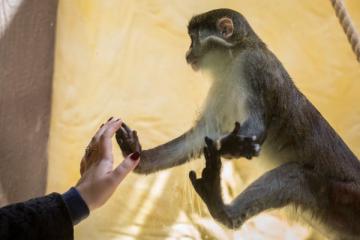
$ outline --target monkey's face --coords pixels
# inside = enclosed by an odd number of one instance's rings
[[[186,54],[186,61],[192,66],[194,70],[209,68],[210,71],[220,67],[222,70],[224,66],[230,62],[233,55],[232,49],[240,47],[245,43],[244,39],[250,39],[250,41],[257,41],[259,40],[244,17],[239,13],[230,9],[216,9],[193,17],[188,24],[188,31],[191,41],[190,47]]]
[[[234,27],[233,20],[229,17],[223,16],[214,18],[214,16],[208,16],[206,12],[205,14],[193,17],[190,22],[188,27],[188,31],[191,41],[190,47],[186,54],[186,60],[188,64],[190,64],[195,71],[210,65],[217,64],[216,62],[224,60],[222,58],[226,50],[234,46],[232,37],[234,32]],[[211,62],[212,64],[208,64]]]

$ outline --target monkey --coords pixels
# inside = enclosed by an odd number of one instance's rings
[[[296,207],[300,215],[310,214],[312,224],[330,239],[360,239],[360,161],[310,101],[301,93],[280,61],[255,32],[242,14],[230,9],[215,9],[192,17],[188,25],[188,33],[191,40],[191,44],[186,54],[186,61],[196,71],[200,70],[209,73],[213,80],[202,112],[192,128],[180,136],[164,144],[151,149],[142,150],[137,133],[125,124],[116,134],[117,141],[124,155],[140,150],[142,160],[134,172],[148,174],[180,165],[204,153],[206,164],[201,177],[197,178],[195,172],[191,171],[189,177],[195,190],[202,199],[213,217],[227,227],[233,229],[240,228],[246,220],[266,210],[292,206]],[[244,157],[250,159],[261,154],[266,154],[268,160],[274,167],[265,173],[252,183],[229,204],[223,202],[220,183],[221,157],[231,159]]]

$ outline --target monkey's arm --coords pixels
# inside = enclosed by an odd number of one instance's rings
[[[188,160],[193,156],[201,155],[203,144],[203,138],[206,134],[206,129],[203,121],[199,120],[193,128],[180,136],[166,143],[151,149],[145,150],[141,150],[141,148],[136,132],[132,130],[124,124],[124,127],[119,130],[116,134],[116,139],[124,155],[127,155],[135,151],[141,152],[141,161],[134,171],[138,173],[147,174],[182,164]]]
[[[266,139],[269,122],[273,114],[277,114],[273,110],[277,108],[279,98],[288,98],[288,92],[283,90],[284,87],[294,89],[294,86],[284,86],[287,84],[291,84],[291,81],[284,81],[284,78],[290,78],[285,70],[275,56],[269,51],[265,49],[259,48],[257,49],[252,49],[243,53],[244,60],[242,73],[240,75],[248,82],[247,89],[248,95],[246,105],[247,119],[241,125],[237,123],[233,132],[218,141],[218,148],[222,156],[226,158],[239,157],[244,157],[249,158],[259,155],[260,147]]]
[[[189,176],[193,186],[207,206],[211,215],[217,220],[229,228],[239,228],[246,220],[263,211],[272,208],[279,208],[291,203],[299,205],[302,207],[310,207],[316,204],[315,199],[307,184],[306,177],[306,170],[297,163],[287,163],[266,173],[254,182],[229,204],[225,204],[222,198],[220,180],[220,176],[221,162],[219,153],[216,150],[211,140],[207,139],[207,146],[204,150],[204,154],[206,159],[206,166],[202,173],[202,177],[197,180],[195,172],[191,171]]]

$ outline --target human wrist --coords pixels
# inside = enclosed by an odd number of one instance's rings
[[[79,194],[82,198],[88,207],[90,211],[92,211],[96,208],[95,207],[92,200],[91,195],[88,190],[88,187],[86,183],[82,183],[84,184],[77,185],[75,188],[78,192]]]

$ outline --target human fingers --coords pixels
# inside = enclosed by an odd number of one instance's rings
[[[127,174],[133,170],[138,164],[140,160],[140,153],[138,152],[136,152],[129,155],[114,169],[112,173],[112,177],[115,179],[117,184],[118,184],[125,178]]]
[[[85,158],[83,157],[80,163],[80,175],[82,176],[86,168]]]
[[[112,138],[117,130],[121,127],[122,122],[121,119],[118,119],[108,124],[105,128],[106,128],[100,138],[101,156],[104,159],[112,159]]]
[[[108,122],[103,123],[99,129],[96,133],[94,137],[96,141],[97,139],[97,142],[109,126],[110,125],[115,121],[118,119],[113,119],[115,118],[111,117],[106,121]]]
[[[100,160],[98,156],[101,149],[99,149],[99,140],[104,132],[115,120],[111,116],[106,123],[101,124],[99,128],[91,140],[85,151],[85,153],[81,161],[80,166],[80,173],[83,174],[92,164],[98,160]]]

